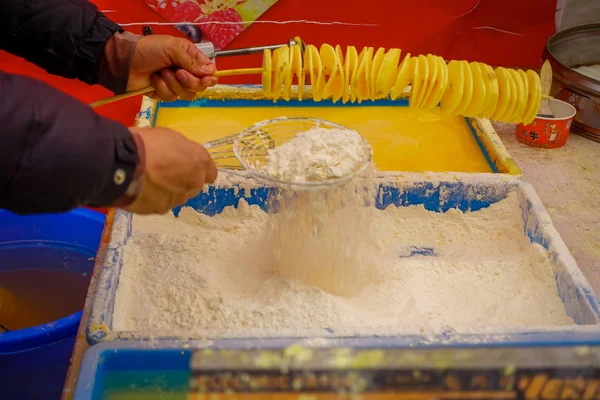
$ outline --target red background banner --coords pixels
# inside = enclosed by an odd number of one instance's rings
[[[430,53],[442,56],[446,59],[463,59],[505,66],[535,68],[540,66],[543,47],[555,30],[554,20],[556,0],[381,0],[377,1],[359,0],[280,0],[232,41],[228,48],[284,43],[291,37],[299,36],[307,43],[318,45],[324,42],[345,45],[397,48],[413,54]],[[141,0],[93,0],[113,21],[128,25],[126,29],[140,34],[144,25],[151,25],[155,34],[184,35],[172,26],[168,25],[165,20]],[[0,51],[0,69],[7,72],[23,74],[42,80],[85,102],[90,102],[112,95],[109,91],[97,85],[91,88],[81,82],[53,76],[21,59]],[[99,108],[98,113],[132,126],[140,105],[140,95]],[[226,69],[260,65],[263,57],[258,56],[221,58],[217,60],[218,69]],[[259,83],[259,77],[231,77],[220,80],[224,83]]]
[[[451,59],[477,60],[488,64],[534,68],[541,65],[541,54],[546,41],[554,31],[555,0],[382,0],[378,1],[356,0],[279,0],[230,44],[228,48],[283,43],[289,38],[298,35],[308,43],[319,45],[324,42],[332,44],[380,47],[398,47],[413,54],[432,53]],[[125,28],[136,33],[141,33],[143,25],[152,25],[155,34],[164,33],[184,36],[172,26],[152,24],[167,22],[141,0],[93,0],[114,21],[124,24],[136,24]],[[88,103],[112,94],[101,87],[88,88],[84,83],[51,76],[21,59],[0,51],[0,69],[10,72],[25,74],[47,82]],[[127,124],[132,124],[139,107],[140,98],[136,97],[99,108],[98,112]],[[261,65],[260,56],[223,58],[216,61],[219,69]],[[223,78],[221,82],[258,83],[258,77]]]

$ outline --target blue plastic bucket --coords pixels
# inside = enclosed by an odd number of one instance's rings
[[[0,209],[0,280],[3,272],[28,270],[67,271],[91,277],[95,256],[101,239],[105,218],[102,213],[86,209],[79,209],[66,213],[29,216],[19,216]],[[62,390],[81,316],[80,311],[60,319],[42,325],[0,333],[0,398],[4,400],[31,400],[35,399],[46,400],[60,399]]]

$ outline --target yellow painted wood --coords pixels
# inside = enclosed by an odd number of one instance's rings
[[[378,168],[383,171],[441,172],[445,171],[460,172],[493,172],[463,117],[440,115],[438,108],[428,113],[406,107],[279,107],[244,107],[204,108],[200,107],[178,108],[159,108],[157,112],[156,125],[168,127],[181,132],[195,141],[203,142],[227,135],[238,133],[259,121],[284,116],[300,116],[326,119],[346,126],[357,131],[368,140],[374,150],[374,160]]]

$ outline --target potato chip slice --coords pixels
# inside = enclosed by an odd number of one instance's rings
[[[346,56],[344,62],[344,88],[342,96],[342,100],[344,104],[352,99],[351,90],[351,85],[352,79],[357,67],[358,57],[358,52],[354,46],[348,46],[346,50]]]
[[[517,70],[510,69],[509,71],[512,77],[515,82],[517,90],[517,97],[515,109],[508,122],[512,122],[516,123],[522,121],[526,109],[527,103],[527,79],[523,81],[522,77]]]
[[[289,54],[285,51],[290,49],[286,46],[275,49],[273,53],[272,58],[272,64],[273,68],[272,73],[271,92],[271,96],[274,101],[276,101],[282,96],[284,80],[284,72],[285,64],[288,64],[289,58]]]
[[[479,63],[481,67],[482,71],[482,75],[486,84],[487,92],[487,104],[483,113],[482,112],[482,117],[486,118],[490,118],[497,106],[499,94],[499,90],[498,81],[495,73],[492,67],[488,65],[483,63]]]
[[[425,95],[429,74],[429,68],[426,56],[422,55],[419,55],[416,60],[413,76],[412,83],[412,89],[410,95],[409,103],[409,107],[414,108],[418,108],[422,101]]]
[[[503,116],[507,113],[510,99],[512,94],[511,89],[511,85],[508,79],[508,73],[506,69],[498,66],[495,70],[495,74],[497,78],[499,87],[499,95],[496,109],[492,114],[491,118],[497,121],[502,120]]]
[[[325,81],[322,92],[322,98],[325,99],[332,97],[332,91],[331,91],[333,83],[337,76],[338,72],[337,67],[336,69],[337,64],[336,57],[337,59],[335,48],[328,44],[323,44],[320,49],[320,55],[323,67],[323,73]]]
[[[358,85],[359,71],[363,63],[363,61],[367,53],[367,47],[364,47],[358,55],[358,56],[354,70],[352,74],[350,89],[351,99],[352,102],[358,101]]]
[[[341,74],[343,78],[341,82],[342,86],[339,92],[339,97],[334,98],[334,102],[340,99],[343,99],[344,92],[346,91],[345,87],[347,86],[346,74],[344,66],[345,66],[344,61],[344,54],[342,49],[340,45],[336,45],[336,52],[339,64],[340,72],[340,76]]]
[[[308,54],[309,58],[310,65],[308,65],[313,98],[314,101],[318,102],[322,100],[322,94],[321,96],[323,78],[322,73],[323,69],[321,60],[318,49],[313,45],[307,45],[306,52]]]
[[[478,117],[484,111],[487,104],[486,100],[487,90],[482,75],[482,71],[480,65],[476,62],[472,62],[468,65],[471,70],[473,78],[473,97],[468,107],[463,114],[466,116],[474,117]]]
[[[372,101],[376,98],[377,88],[376,90],[377,80],[380,73],[385,55],[386,54],[385,49],[380,47],[374,54],[372,63],[371,67],[371,71],[369,83],[369,97]]]
[[[390,49],[385,55],[378,75],[376,79],[375,90],[375,98],[383,98],[388,97],[391,90],[396,80],[398,72],[398,66],[401,54],[401,49]]]
[[[373,63],[374,51],[375,51],[373,47],[368,47],[367,52],[365,56],[365,78],[366,96],[364,100],[370,99],[371,95],[371,90],[372,92],[371,86],[372,78],[371,80],[372,72],[372,67]]]
[[[525,90],[526,94],[530,91],[528,89],[529,84],[528,83],[528,79],[527,75],[525,71],[521,69],[517,70],[517,71],[521,79],[525,86]],[[526,101],[527,99],[527,94],[526,96]]]
[[[400,64],[394,85],[390,94],[391,100],[396,100],[409,85],[412,79],[412,69],[411,54],[407,53],[401,64]]]
[[[263,51],[263,62],[262,83],[263,93],[265,97],[270,98],[272,94],[271,84],[272,74],[272,61],[271,52],[268,48]]]
[[[306,75],[309,79],[311,88],[311,92],[312,92],[312,88],[314,76],[314,64],[312,60],[312,56],[313,52],[309,51],[309,46],[307,46],[305,50],[304,56],[303,69]]]
[[[438,56],[433,56],[437,62],[438,66],[438,71],[434,86],[425,103],[422,107],[424,109],[430,110],[437,107],[440,103],[441,99],[446,91],[448,84],[448,67],[444,59]]]
[[[322,100],[322,93],[325,83],[325,74],[323,73],[323,69],[322,60],[320,56],[319,51],[315,46],[313,52],[313,59],[314,67],[316,72],[317,88],[318,101]]]
[[[431,66],[435,65],[436,71],[435,75],[432,75],[430,82],[430,86],[427,90],[427,94],[423,103],[420,107],[424,110],[430,110],[436,107],[440,102],[448,84],[448,67],[443,58],[432,55],[430,61],[430,72],[431,70]]]
[[[431,97],[431,94],[437,84],[438,76],[439,64],[437,58],[432,54],[426,54],[425,58],[427,62],[427,66],[429,73],[425,82],[425,86],[423,88],[424,93],[421,102],[416,106],[422,109],[428,109],[429,98]]]
[[[529,70],[526,73],[528,83],[527,104],[526,110],[523,119],[522,124],[529,124],[533,122],[539,111],[541,102],[541,82],[540,77],[535,71]]]
[[[338,101],[343,97],[344,89],[346,85],[346,81],[344,69],[343,61],[336,53],[336,60],[337,64],[336,67],[338,71],[338,77],[333,87],[333,99],[334,103]]]
[[[441,99],[441,112],[445,114],[452,114],[458,107],[463,97],[465,86],[464,82],[465,76],[462,62],[453,60],[447,65],[448,73],[448,85]]]
[[[344,75],[343,66],[336,50],[331,46],[327,44],[323,44],[320,52],[324,70],[324,74],[327,78],[322,93],[323,98],[331,98],[335,104],[343,95]]]
[[[344,65],[344,55],[342,49],[340,45],[336,45],[335,49],[336,51],[336,53],[339,59],[341,64]]]
[[[359,103],[369,98],[369,87],[371,72],[373,52],[373,47],[368,47],[364,49],[364,53],[360,64],[358,68],[354,82],[355,83],[353,87],[355,91],[357,99]]]
[[[440,70],[442,73],[441,78],[440,87],[438,90],[441,92],[436,95],[437,99],[435,107],[436,106],[438,106],[442,96],[446,89],[447,89],[449,77],[448,72],[448,67],[446,62],[443,57],[438,57],[438,58],[440,65]]]
[[[327,77],[335,73],[336,61],[336,53],[335,48],[328,44],[323,44],[320,49],[320,55],[323,67],[323,72]]]
[[[283,77],[283,87],[282,98],[287,101],[289,101],[291,96],[292,76],[292,58],[293,54],[289,46],[283,46],[282,49],[283,67],[282,71]]]
[[[470,67],[468,62],[464,60],[460,61],[463,67],[464,79],[464,86],[463,97],[460,102],[458,106],[453,113],[458,115],[462,115],[467,109],[469,107],[473,97],[473,74]]]
[[[293,74],[297,77],[298,100],[302,100],[303,96],[304,85],[305,75],[303,67],[302,58],[302,53],[300,45],[295,45],[291,48],[293,57],[292,58],[292,70]]]
[[[525,101],[525,107],[522,114],[518,120],[515,122],[520,123],[525,119],[527,109],[529,94],[528,96],[529,90],[529,83],[527,75],[525,71],[521,69],[520,68],[517,72],[519,73],[521,79],[524,84],[525,88],[525,95],[524,93]]]
[[[505,122],[510,122],[512,117],[515,113],[515,111],[518,105],[517,103],[518,99],[517,86],[510,69],[506,69],[507,82],[509,83],[510,89],[511,94],[508,100],[508,104],[506,113],[502,116],[500,121]]]
[[[474,116],[480,118],[485,118],[485,114],[489,106],[491,98],[490,94],[491,90],[491,81],[488,75],[485,66],[486,65],[479,62],[474,62],[473,68],[477,68],[479,70],[479,74],[485,94],[481,108]]]

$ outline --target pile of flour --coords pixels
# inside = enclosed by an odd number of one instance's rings
[[[309,181],[321,181],[338,178],[348,175],[368,161],[368,149],[365,145],[363,139],[357,132],[347,129],[333,129],[317,127],[297,134],[294,138],[269,152],[266,171],[270,176],[286,182],[302,183]]]
[[[462,331],[521,326],[573,324],[557,294],[552,268],[546,252],[538,245],[530,243],[524,234],[517,195],[513,193],[504,200],[480,211],[464,213],[456,210],[440,213],[429,212],[421,206],[379,209],[358,204],[366,195],[352,185],[330,192],[285,195],[279,199],[280,213],[268,214],[241,199],[237,208],[229,207],[213,218],[184,207],[179,216],[133,216],[133,232],[124,249],[124,263],[117,292],[113,323],[113,330],[139,331],[154,335],[205,335],[218,330],[223,335],[301,335],[303,331],[329,328],[340,334],[368,332],[376,334],[434,332],[450,328]]]

